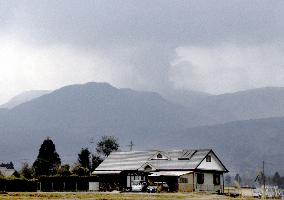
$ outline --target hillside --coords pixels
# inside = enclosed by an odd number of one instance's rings
[[[2,105],[0,105],[0,108],[5,108],[10,109],[15,107],[19,105],[41,96],[49,93],[51,91],[43,90],[33,90],[25,92],[24,92],[16,96],[11,99],[6,103]]]
[[[208,116],[209,118],[214,119],[213,123],[218,124],[232,121],[254,119],[276,117],[280,117],[284,116],[284,88],[278,87],[267,87],[265,88],[261,88],[219,95],[209,95],[204,98],[200,98],[196,101],[190,102],[182,104],[182,105],[186,106],[196,113],[199,113],[204,116]]]
[[[261,169],[261,164],[263,160],[271,164],[267,167],[267,172],[273,173],[277,170],[284,174],[284,153],[283,149],[284,141],[284,118],[270,118],[266,119],[250,120],[233,122],[219,125],[198,127],[175,132],[169,133],[169,137],[164,139],[163,143],[174,148],[186,147],[197,148],[212,148],[216,150],[224,161],[232,173],[240,171],[244,173],[248,172],[255,173],[256,169]]]
[[[201,101],[205,101],[205,99],[211,96],[213,96],[212,95],[208,93],[190,90],[182,89],[170,89],[167,91],[165,91],[161,93],[162,96],[169,101],[179,104],[186,107],[191,107]]]

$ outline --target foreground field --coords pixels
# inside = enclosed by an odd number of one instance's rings
[[[181,193],[167,193],[155,194],[135,193],[10,193],[6,194],[0,194],[0,199],[3,200],[7,199],[12,200],[24,200],[37,199],[41,200],[48,199],[61,200],[59,199],[69,200],[78,199],[99,200],[155,200],[172,200],[176,199],[181,200],[217,200],[234,199],[221,195],[206,194],[194,193],[187,193],[189,194]],[[245,198],[241,199],[249,200]]]

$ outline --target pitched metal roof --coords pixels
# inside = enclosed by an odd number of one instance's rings
[[[155,151],[131,151],[129,152],[112,152],[96,169],[96,171],[103,170],[111,171],[114,170],[122,171],[129,170],[136,170],[142,166],[143,164],[147,162],[149,158],[153,156],[157,152]]]
[[[184,150],[162,151],[153,150],[149,151],[140,151],[118,152],[112,152],[94,171],[114,171],[112,170],[120,171],[133,170],[137,170],[142,167],[145,163],[149,164],[157,170],[193,170],[198,166],[211,150],[211,149],[199,150]],[[162,152],[169,156],[169,160],[161,159],[162,160],[157,159],[151,160],[151,158],[158,152]]]

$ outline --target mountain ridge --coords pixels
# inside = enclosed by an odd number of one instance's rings
[[[279,155],[284,157],[281,153],[283,141],[282,141],[284,129],[284,117],[269,117],[264,119],[236,120],[229,122],[215,118],[219,117],[214,111],[210,117],[201,112],[170,102],[157,93],[153,92],[138,91],[126,88],[116,88],[107,83],[100,83],[90,82],[90,83],[65,86],[47,94],[33,99],[10,109],[0,109],[0,136],[5,139],[0,141],[0,156],[2,160],[13,161],[20,163],[22,158],[33,162],[41,142],[48,136],[52,138],[62,159],[63,163],[73,163],[78,152],[83,147],[89,147],[89,140],[93,138],[97,139],[103,135],[113,135],[118,138],[121,148],[125,150],[128,143],[132,141],[136,144],[135,148],[140,149],[167,148],[214,148],[230,169],[236,172],[243,169],[252,171],[255,163],[262,159],[267,159],[268,154],[274,158],[273,163]],[[269,99],[272,95],[262,95],[263,91],[272,91],[273,96],[276,90],[282,92],[282,89],[267,88],[258,90],[254,93],[261,94],[259,98]],[[281,103],[281,95],[274,96],[272,103],[276,100]],[[241,164],[234,160],[244,160]],[[212,95],[205,97],[210,99]],[[248,151],[251,155],[247,156]],[[239,102],[245,104],[245,101]]]
[[[10,155],[15,157],[27,157],[31,158],[37,151],[36,147],[45,137],[49,136],[54,139],[58,146],[58,151],[65,155],[70,154],[71,150],[75,158],[77,152],[81,147],[85,146],[92,137],[98,138],[103,135],[113,135],[119,138],[125,146],[132,138],[139,141],[151,142],[151,136],[160,137],[168,130],[190,127],[191,125],[200,123],[204,121],[202,117],[181,106],[167,101],[157,94],[152,92],[139,92],[129,89],[118,89],[106,83],[88,83],[82,85],[80,84],[63,87],[48,94],[37,98],[0,113],[0,134],[5,140],[0,141],[1,153],[2,159],[6,156],[4,152],[10,150]],[[25,149],[25,151],[18,152],[10,146],[17,146]],[[23,138],[20,140],[14,140],[14,138]]]
[[[31,90],[29,91],[23,92],[17,95],[12,98],[7,102],[1,105],[0,104],[0,108],[12,109],[13,108],[17,106],[32,100],[49,93],[51,91],[45,90]]]
[[[176,137],[169,137],[162,142],[169,146],[173,146],[169,144],[178,144],[183,147],[190,145],[196,148],[201,147],[209,147],[214,149],[221,154],[221,156],[224,160],[225,164],[229,166],[231,172],[244,172],[248,171],[251,173],[255,173],[257,168],[258,168],[263,160],[267,161],[274,164],[274,166],[270,166],[268,173],[273,173],[277,171],[284,174],[284,169],[280,166],[284,166],[284,154],[283,150],[284,138],[284,117],[272,117],[274,118],[254,119],[230,122],[222,124],[195,127],[169,134],[169,136],[173,135]],[[182,138],[182,140],[178,140],[177,138]]]

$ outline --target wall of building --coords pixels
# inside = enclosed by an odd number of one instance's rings
[[[194,188],[193,181],[193,173],[189,173],[191,174],[186,174],[179,177],[178,180],[178,191],[181,192],[193,192]],[[188,180],[185,182],[180,182],[183,180]]]
[[[204,170],[212,170],[221,171],[225,171],[225,170],[221,163],[220,162],[212,152],[208,155],[211,156],[211,162],[207,162],[205,158],[198,167],[197,169]]]
[[[209,172],[203,173],[201,174],[204,174],[204,183],[202,184],[198,184],[197,181],[197,173],[194,174],[194,181],[195,191],[206,191],[217,192],[219,190],[221,192],[223,192],[223,178],[224,180],[223,174],[220,174],[220,185],[214,185],[213,181],[214,173]]]

